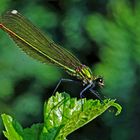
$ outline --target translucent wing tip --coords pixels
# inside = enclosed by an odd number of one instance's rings
[[[11,13],[13,14],[17,14],[19,12],[16,10],[12,10]]]
[[[4,19],[5,15],[9,14],[13,14],[14,15],[18,14],[18,11],[16,10],[10,10],[12,11],[7,11],[7,12],[2,14],[1,16],[0,14],[0,28],[2,28],[2,24],[3,26],[2,22]]]

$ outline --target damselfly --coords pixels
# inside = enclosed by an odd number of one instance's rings
[[[97,94],[95,90],[96,86],[103,87],[104,85],[104,81],[102,77],[100,76],[94,76],[91,71],[90,68],[85,65],[84,65],[71,53],[65,49],[61,47],[52,41],[49,37],[45,35],[27,19],[23,16],[16,10],[12,10],[3,14],[0,18],[0,28],[9,34],[10,36],[14,41],[25,53],[38,60],[44,63],[48,63],[53,64],[62,68],[69,74],[72,76],[76,77],[85,85],[84,89],[80,92],[80,96],[82,99],[83,95],[83,94],[86,90],[90,90],[96,97],[100,99],[99,95]],[[59,82],[58,86],[61,83]]]

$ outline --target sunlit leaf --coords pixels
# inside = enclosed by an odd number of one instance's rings
[[[10,140],[20,140],[24,139],[25,140],[31,139],[29,140],[39,140],[37,139],[44,140],[62,140],[66,139],[67,135],[68,135],[74,131],[88,123],[100,115],[104,112],[110,107],[112,106],[116,108],[117,110],[116,115],[120,114],[122,108],[119,104],[115,103],[115,100],[107,99],[105,99],[102,103],[98,100],[94,100],[90,99],[91,100],[81,99],[77,100],[76,98],[70,98],[69,94],[63,93],[56,93],[56,95],[51,97],[45,104],[44,107],[44,124],[35,124],[30,128],[23,129],[18,122],[12,119],[9,115],[3,114],[2,117],[3,121],[6,131],[4,131],[4,135]]]
[[[44,126],[43,133],[50,135],[55,133],[55,137],[58,139],[62,138],[65,139],[67,135],[71,133],[77,129],[83,126],[97,117],[107,110],[109,107],[114,106],[118,110],[115,115],[118,115],[121,111],[121,107],[119,104],[115,103],[115,100],[107,99],[104,100],[102,104],[99,100],[90,100],[82,99],[78,100],[75,98],[70,98],[66,93],[66,95],[57,93],[56,96],[52,96],[49,100],[49,101],[45,103],[44,110]]]

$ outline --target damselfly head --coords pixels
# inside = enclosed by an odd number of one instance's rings
[[[95,80],[95,81],[97,85],[98,86],[102,88],[104,85],[104,80],[102,76],[98,76]]]

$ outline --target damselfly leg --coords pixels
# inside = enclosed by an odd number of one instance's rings
[[[53,96],[54,95],[62,82],[74,82],[79,83],[79,81],[77,81],[70,79],[62,79],[64,78],[60,79],[53,92]]]
[[[91,88],[90,89],[89,88],[90,92],[94,94],[94,96],[96,96],[102,103],[103,101],[97,91]]]
[[[90,84],[85,87],[80,93],[80,98],[84,98],[83,93],[87,90],[91,88],[92,84],[91,82]]]

